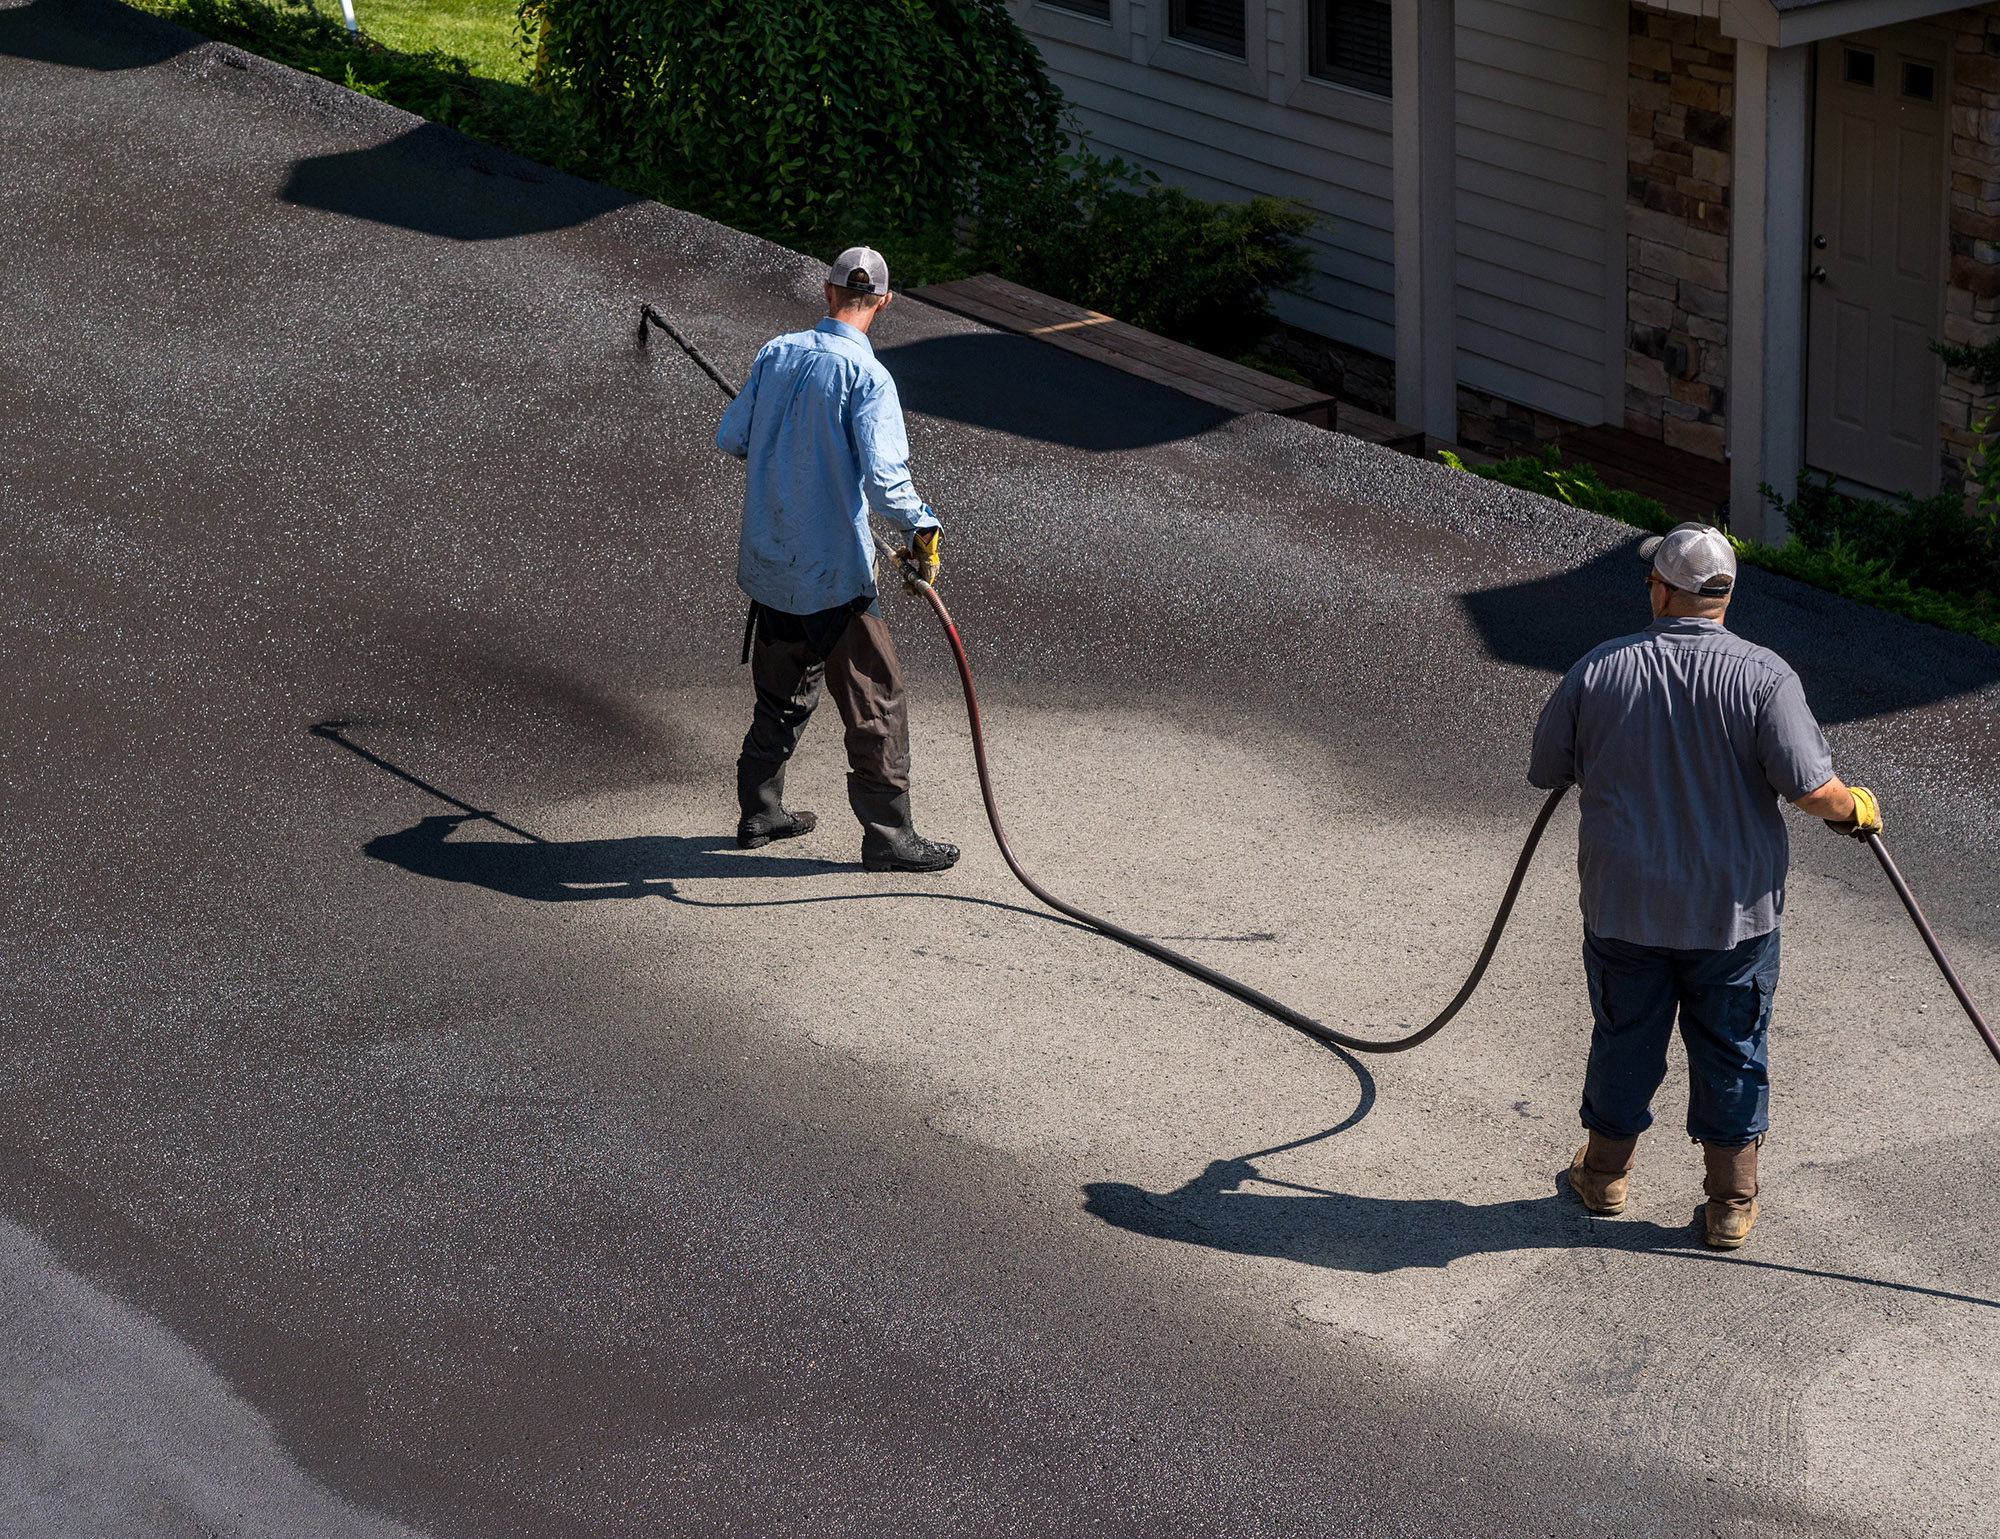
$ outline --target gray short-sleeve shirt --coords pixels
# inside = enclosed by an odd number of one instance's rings
[[[1600,646],[1571,668],[1544,708],[1536,728],[1528,779],[1544,790],[1575,782],[1581,797],[1579,866],[1584,923],[1597,936],[1677,949],[1725,949],[1778,927],[1790,852],[1780,799],[1793,800],[1823,786],[1833,775],[1831,755],[1794,672],[1781,658],[1730,633],[1716,621],[1674,617]]]

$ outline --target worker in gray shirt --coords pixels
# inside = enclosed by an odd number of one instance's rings
[[[1579,860],[1585,970],[1594,1023],[1580,1113],[1588,1138],[1573,1160],[1569,1181],[1592,1213],[1622,1212],[1639,1135],[1649,1127],[1676,1015],[1690,1066],[1689,1135],[1705,1149],[1706,1242],[1731,1249],[1745,1242],[1757,1215],[1757,1152],[1769,1125],[1766,1038],[1779,967],[1779,927],[1789,855],[1783,799],[1857,838],[1881,830],[1879,806],[1866,788],[1843,786],[1795,672],[1778,655],[1733,636],[1723,625],[1737,572],[1729,540],[1705,524],[1684,524],[1641,545],[1655,622],[1643,632],[1604,643],[1570,669],[1540,715],[1528,778],[1544,790],[1576,783],[1581,801]]]

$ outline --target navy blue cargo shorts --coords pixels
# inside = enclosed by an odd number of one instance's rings
[[[1583,1126],[1611,1138],[1634,1137],[1652,1125],[1651,1102],[1665,1075],[1667,1050],[1677,1013],[1689,1060],[1690,1088],[1687,1128],[1693,1140],[1741,1146],[1768,1131],[1767,1032],[1779,970],[1779,933],[1776,929],[1723,950],[1659,948],[1585,933],[1583,953],[1594,1026],[1581,1109]]]

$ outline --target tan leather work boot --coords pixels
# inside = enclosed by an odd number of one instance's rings
[[[1626,1206],[1629,1173],[1634,1163],[1637,1137],[1618,1139],[1609,1138],[1593,1130],[1589,1132],[1586,1144],[1577,1151],[1569,1172],[1570,1184],[1591,1212],[1606,1215],[1619,1214]]]
[[[1749,1236],[1759,1211],[1756,1197],[1758,1189],[1757,1168],[1760,1138],[1739,1146],[1704,1143],[1706,1204],[1705,1209],[1706,1243],[1713,1248],[1732,1249],[1742,1246]]]

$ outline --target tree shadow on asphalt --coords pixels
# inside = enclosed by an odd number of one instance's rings
[[[1566,1173],[1558,1174],[1554,1193],[1487,1205],[1443,1198],[1391,1198],[1362,1196],[1288,1182],[1261,1174],[1255,1160],[1324,1139],[1356,1123],[1365,1109],[1330,1130],[1269,1150],[1212,1161],[1203,1172],[1171,1192],[1155,1193],[1124,1182],[1093,1182],[1083,1186],[1085,1212],[1128,1232],[1243,1255],[1272,1257],[1337,1271],[1375,1275],[1415,1268],[1439,1269],[1467,1256],[1536,1249],[1619,1250],[1777,1271],[2000,1309],[2000,1300],[1709,1250],[1691,1222],[1678,1227],[1630,1218],[1592,1218],[1567,1190]],[[1276,1193],[1245,1191],[1250,1183],[1281,1189]]]
[[[288,203],[461,242],[498,240],[576,226],[639,200],[629,193],[571,178],[484,145],[441,125],[426,123],[371,148],[300,159],[294,164],[280,198]]]
[[[1815,715],[1823,723],[1839,723],[1923,705],[1982,689],[2000,679],[2000,649],[1859,606],[1850,609],[1851,625],[1830,635],[1824,615],[1802,614],[1777,588],[1790,582],[1752,567],[1744,573],[1744,593],[1730,606],[1729,629],[1777,652],[1798,671]],[[1458,596],[1490,657],[1559,676],[1600,643],[1644,629],[1651,621],[1636,545],[1642,536],[1635,531],[1630,545],[1557,575]],[[1808,589],[1804,592],[1833,605],[1842,602]]]
[[[0,55],[98,72],[113,72],[151,67],[187,51],[201,41],[182,29],[124,7],[95,0],[34,0],[28,5],[0,10]]]
[[[900,398],[908,410],[1017,437],[1099,453],[1140,449],[1196,436],[1229,419],[1229,412],[1024,337],[995,332],[938,336],[879,348],[878,356],[894,377]]]

